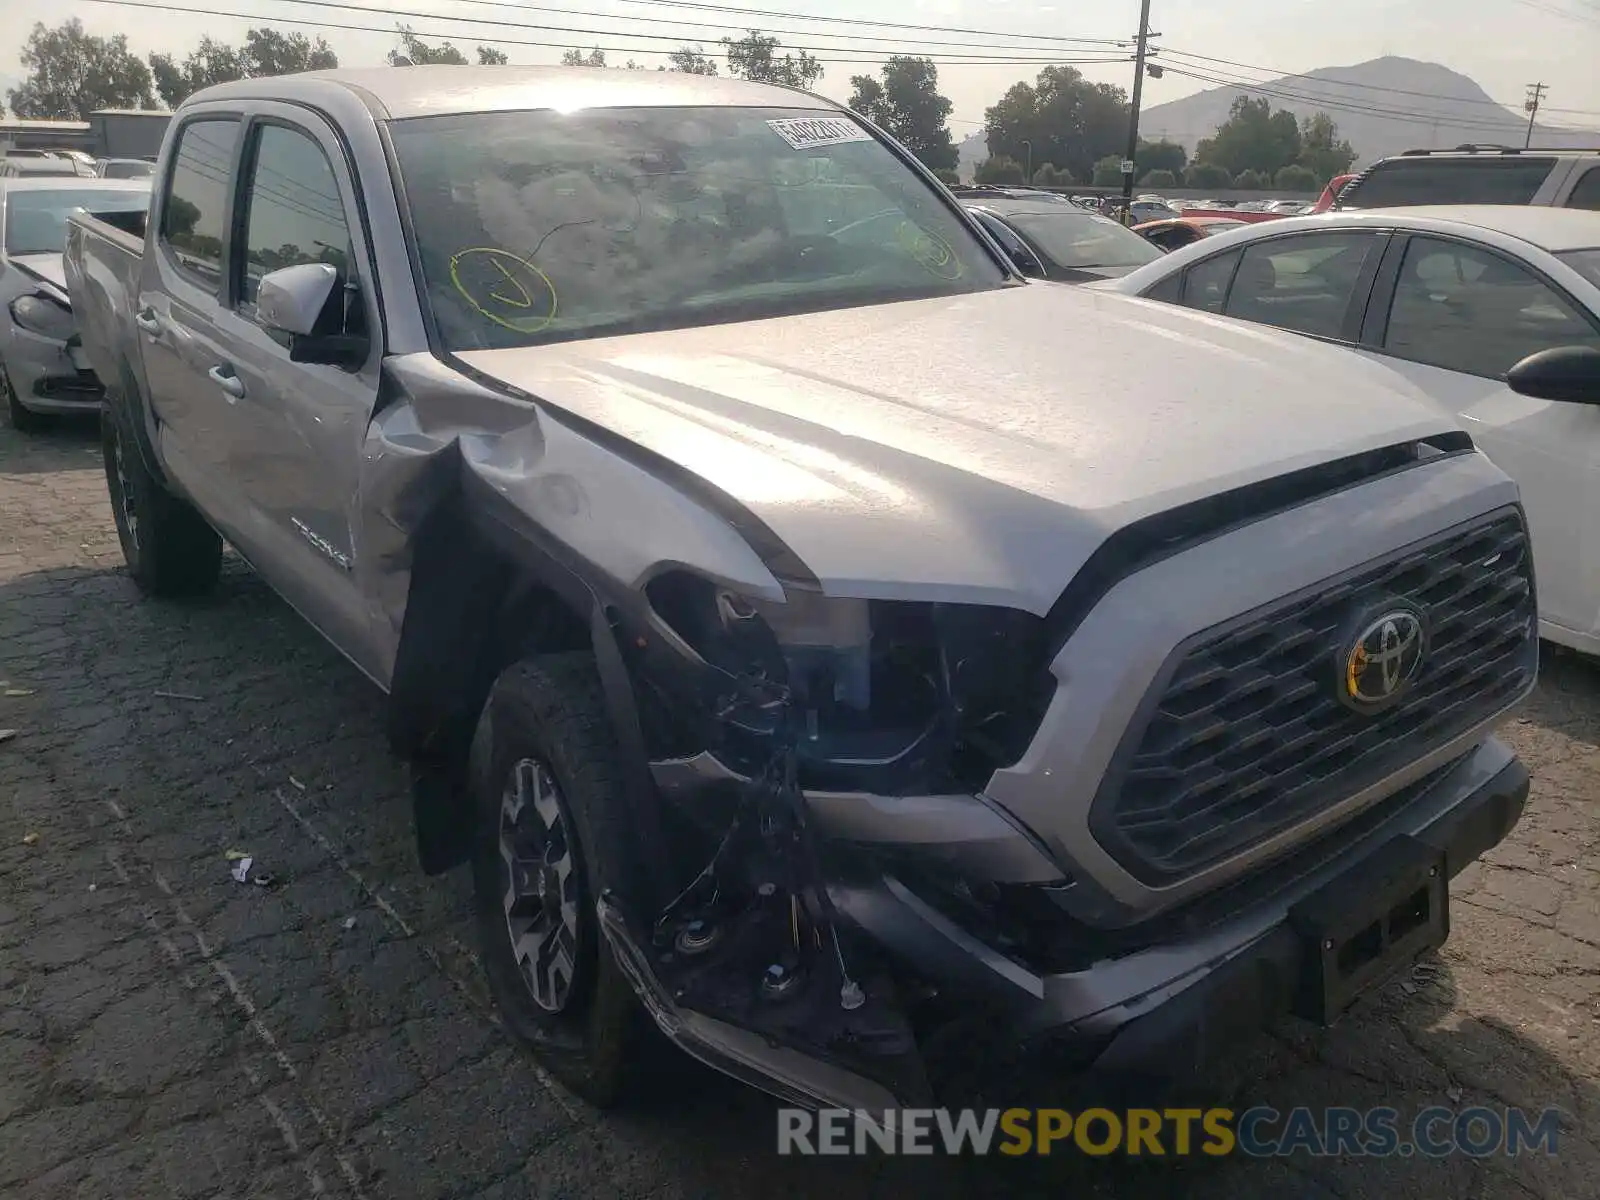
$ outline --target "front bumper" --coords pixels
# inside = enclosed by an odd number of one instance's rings
[[[1491,737],[1417,787],[1408,788],[1259,874],[1136,927],[1112,932],[1081,927],[1087,953],[1081,967],[1047,972],[956,921],[886,868],[842,870],[829,878],[828,893],[845,927],[918,980],[931,981],[945,998],[1006,1032],[1009,1056],[1071,1047],[1071,1060],[1109,1074],[1172,1077],[1206,1072],[1232,1045],[1290,1011],[1305,961],[1301,940],[1290,924],[1290,909],[1361,865],[1398,839],[1411,838],[1440,852],[1450,878],[1509,834],[1521,814],[1528,791],[1528,773],[1504,745]],[[616,956],[662,1031],[697,1058],[796,1104],[876,1109],[927,1103],[930,1092],[909,1092],[850,1070],[846,1062],[803,1054],[684,1008],[654,980],[649,957],[617,909],[602,902],[602,923]],[[1041,890],[1058,891],[1062,884],[1039,883]],[[868,853],[867,862],[892,861]]]
[[[98,412],[104,393],[98,378],[88,366],[81,349],[13,327],[5,349],[5,365],[20,403],[28,410],[43,414],[72,414]]]

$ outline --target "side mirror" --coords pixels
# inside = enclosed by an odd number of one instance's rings
[[[260,278],[256,303],[258,320],[265,328],[297,336],[311,335],[338,281],[337,269],[328,263],[301,263],[269,272]]]
[[[256,304],[258,321],[269,331],[287,336],[291,362],[358,368],[366,360],[370,346],[367,337],[347,334],[316,334],[314,330],[338,283],[338,271],[330,263],[299,263],[267,273],[259,281]]]
[[[1586,346],[1562,346],[1548,349],[1531,355],[1514,365],[1506,374],[1507,385],[1515,392],[1534,398],[1563,402],[1600,404],[1600,350]]]

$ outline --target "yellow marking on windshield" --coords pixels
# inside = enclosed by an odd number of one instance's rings
[[[487,320],[518,333],[531,334],[541,332],[555,320],[558,303],[556,287],[546,273],[532,262],[507,250],[495,247],[470,247],[458,251],[450,261],[450,278],[456,290],[476,312]],[[548,311],[519,315],[502,311],[539,309],[547,307]]]
[[[909,220],[905,220],[896,225],[896,238],[907,254],[932,275],[945,280],[958,280],[964,273],[964,267],[951,246],[941,238]]]

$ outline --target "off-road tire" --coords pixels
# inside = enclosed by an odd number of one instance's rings
[[[580,652],[538,656],[513,664],[496,680],[478,723],[473,743],[470,776],[474,808],[473,867],[481,955],[488,982],[507,1027],[560,1083],[590,1102],[605,1108],[643,1095],[659,1064],[647,1017],[613,957],[598,922],[594,903],[603,890],[624,883],[632,858],[618,748],[592,656]],[[517,762],[532,758],[547,767],[556,784],[578,879],[579,952],[570,996],[563,1011],[553,1014],[535,1003],[516,960],[507,923],[499,843],[502,797]]]
[[[103,409],[100,422],[104,465],[115,524],[129,573],[142,592],[154,597],[183,597],[204,594],[215,585],[221,569],[222,539],[189,503],[171,494],[151,475],[119,412],[112,406]]]
[[[43,415],[32,411],[23,406],[8,373],[5,369],[4,364],[0,362],[0,390],[5,400],[10,424],[16,431],[24,433],[38,432],[45,427],[48,419]]]

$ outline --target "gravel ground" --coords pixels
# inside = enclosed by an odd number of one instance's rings
[[[464,874],[429,880],[415,868],[405,776],[384,749],[380,696],[243,567],[230,563],[216,597],[192,606],[142,604],[122,569],[92,430],[64,427],[30,439],[0,428],[0,723],[19,732],[0,746],[0,1197],[368,1197],[666,1196],[1083,1194],[1112,1197],[1575,1197],[1595,1194],[1600,1065],[1600,816],[1600,670],[1571,658],[1549,660],[1535,699],[1505,731],[1536,776],[1529,813],[1507,844],[1459,879],[1452,897],[1453,936],[1433,969],[1370,999],[1332,1032],[1287,1026],[1247,1047],[1213,1094],[1235,1106],[1493,1104],[1565,1110],[1556,1158],[1133,1162],[1060,1158],[1032,1165],[778,1159],[771,1102],[684,1063],[680,1086],[654,1108],[601,1116],[555,1086],[501,1033],[476,974]],[[269,889],[233,884],[224,855],[245,850],[278,881]]]

